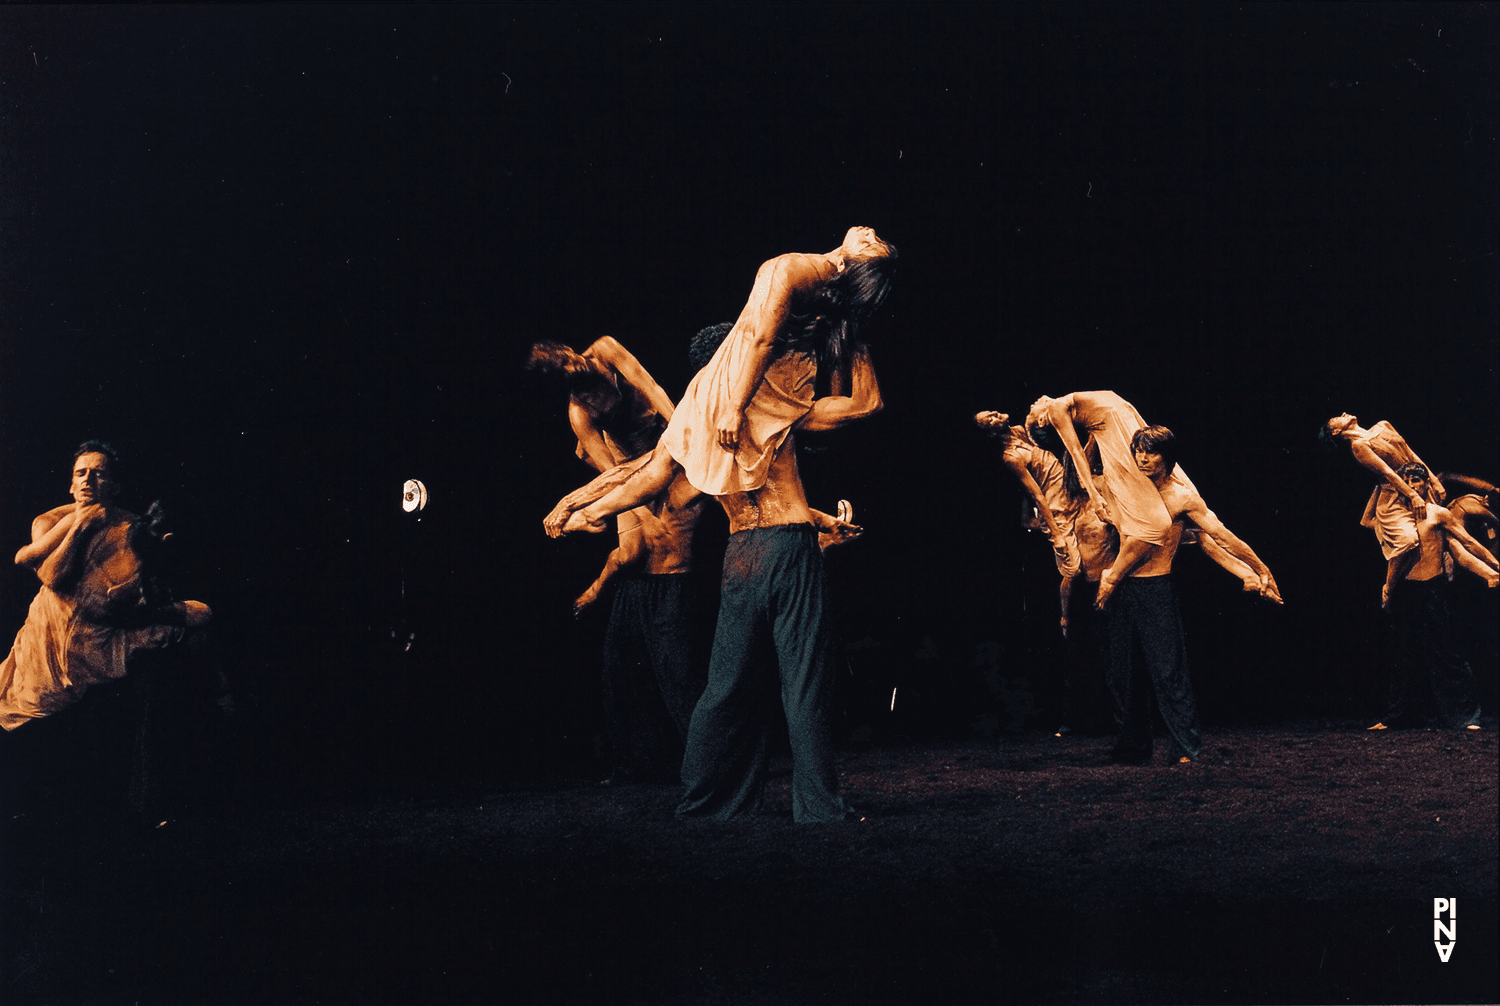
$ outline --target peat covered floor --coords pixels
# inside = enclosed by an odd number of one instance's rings
[[[789,764],[775,762],[763,814],[726,824],[676,822],[677,786],[648,784],[607,788],[582,778],[411,787],[374,796],[285,799],[143,825],[5,822],[2,998],[5,1003],[635,1003],[1496,1002],[1497,758],[1495,720],[1478,732],[1366,731],[1354,723],[1211,730],[1199,762],[1128,768],[1105,763],[1110,741],[1033,734],[872,747],[840,754],[844,793],[866,818],[841,825],[795,826],[790,819]],[[1445,964],[1433,944],[1433,898],[1458,898],[1457,944]]]

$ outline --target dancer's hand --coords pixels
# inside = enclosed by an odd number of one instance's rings
[[[1063,637],[1066,638],[1068,634],[1068,620],[1065,616],[1060,618],[1060,626]]]
[[[1117,580],[1110,575],[1110,571],[1106,571],[1101,578],[1095,602],[1095,608],[1101,611],[1105,609],[1107,603],[1115,588]]]
[[[1389,611],[1390,595],[1390,589],[1388,584],[1383,584],[1381,590],[1381,609],[1385,611]]]
[[[573,617],[577,618],[598,600],[600,592],[598,583],[592,585],[574,601],[572,608]]]
[[[556,538],[561,537],[564,532],[564,526],[574,511],[565,496],[544,519],[544,530],[549,537]]]
[[[1278,604],[1282,604],[1283,602],[1274,578],[1269,572],[1260,577],[1259,592],[1261,596]]]
[[[824,549],[851,541],[863,534],[864,528],[832,517],[828,524],[819,527],[819,541],[820,549]]]
[[[106,522],[108,515],[106,505],[98,503],[81,506],[76,506],[74,519],[76,531],[81,532],[99,524]]]
[[[722,449],[732,451],[737,450],[744,421],[743,411],[732,411],[720,419],[716,427],[716,435],[717,443]]]
[[[1090,496],[1091,504],[1098,519],[1103,522],[1111,525],[1115,524],[1112,514],[1106,501],[1101,495],[1095,493]]]
[[[1063,569],[1075,572],[1081,568],[1080,560],[1070,539],[1064,538],[1061,544],[1054,540],[1053,545],[1054,554]]]
[[[1427,504],[1424,498],[1418,495],[1414,495],[1410,500],[1410,508],[1412,516],[1416,521],[1420,521],[1424,519],[1426,515]]]

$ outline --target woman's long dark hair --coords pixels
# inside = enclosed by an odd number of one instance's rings
[[[1065,492],[1072,500],[1082,500],[1087,498],[1087,493],[1080,480],[1072,456],[1053,427],[1049,425],[1032,427],[1029,432],[1034,442],[1040,447],[1050,452],[1059,460],[1063,470],[1063,484]]]
[[[791,312],[789,322],[777,339],[776,356],[794,350],[815,353],[819,371],[829,373],[847,368],[860,344],[859,327],[881,307],[893,287],[897,251],[895,246],[887,244],[890,254],[848,261],[844,270],[818,287],[804,304]]]

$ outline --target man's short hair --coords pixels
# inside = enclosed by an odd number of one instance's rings
[[[110,478],[117,483],[121,482],[123,466],[118,451],[105,441],[92,439],[84,442],[77,447],[73,453],[70,461],[69,476],[78,459],[86,453],[98,453],[104,456],[108,462]]]
[[[1161,455],[1167,473],[1172,472],[1177,462],[1178,453],[1175,435],[1170,429],[1159,425],[1142,427],[1133,434],[1131,442],[1132,452]]]
[[[1401,466],[1396,473],[1405,481],[1411,482],[1413,479],[1430,480],[1431,474],[1424,464],[1413,462]]]
[[[707,365],[734,326],[734,322],[725,322],[703,328],[693,336],[689,348],[689,360],[695,372]]]

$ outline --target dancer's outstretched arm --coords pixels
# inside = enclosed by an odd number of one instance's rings
[[[1076,557],[1072,555],[1067,538],[1058,524],[1036,481],[1024,464],[1007,453],[1002,460],[1011,469],[1035,504],[1037,511],[1044,523],[1055,552],[1064,558],[1065,564],[1072,568],[1076,562]]]
[[[1218,565],[1242,581],[1244,590],[1259,593],[1262,585],[1260,576],[1248,565],[1228,552],[1216,541],[1210,535],[1199,535],[1199,543],[1205,555]]]
[[[1283,602],[1270,570],[1249,546],[1231,532],[1207,507],[1200,496],[1194,495],[1183,513],[1195,522],[1205,536],[1211,537],[1231,555],[1248,565],[1261,579],[1259,594],[1279,604]]]
[[[1459,545],[1465,550],[1493,568],[1500,568],[1493,554],[1467,531],[1462,519],[1446,508],[1442,508],[1442,512],[1438,516],[1438,520],[1442,525],[1448,536],[1450,541]]]

